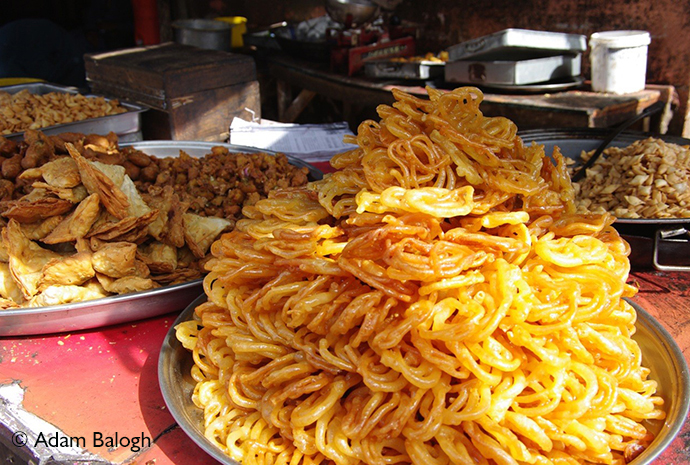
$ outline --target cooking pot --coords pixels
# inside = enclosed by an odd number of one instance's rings
[[[173,21],[172,25],[175,42],[182,44],[194,46],[205,49],[209,49],[225,51],[230,51],[232,40],[232,25],[224,21],[208,19],[185,19]]]
[[[636,219],[618,218],[613,226],[631,246],[630,262],[633,268],[651,268],[663,271],[690,271],[690,218]],[[599,128],[565,128],[563,129],[545,129],[520,131],[518,134],[526,145],[534,142],[544,145],[546,154],[550,156],[555,146],[559,147],[563,155],[579,162],[581,152],[595,150],[600,143],[610,135],[611,129]],[[678,136],[664,135],[634,131],[624,131],[610,145],[616,147],[626,147],[636,141],[652,137],[682,146],[690,145],[690,140]]]

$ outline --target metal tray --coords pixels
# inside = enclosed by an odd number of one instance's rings
[[[494,85],[504,85],[517,86],[548,82],[559,79],[577,76],[581,74],[581,54],[573,55],[558,55],[546,57],[512,61],[492,61],[460,60],[447,63],[444,70],[445,80],[449,82]]]
[[[614,227],[630,244],[632,249],[630,261],[633,268],[652,268],[662,271],[690,271],[690,261],[688,253],[690,249],[690,218],[633,219],[621,218],[614,223]],[[554,147],[558,146],[564,156],[579,161],[582,151],[593,151],[610,134],[611,130],[602,128],[558,128],[520,131],[518,134],[527,145],[533,142],[544,145],[546,154],[550,155],[553,151]],[[635,131],[624,131],[609,145],[613,147],[626,147],[636,141],[650,137],[661,139],[667,142],[682,145],[690,145],[690,139],[675,136]]]
[[[649,426],[657,436],[650,446],[628,465],[649,465],[670,444],[679,432],[687,416],[690,403],[690,378],[684,356],[672,337],[659,322],[637,304],[628,300],[637,312],[636,333],[633,337],[638,343],[642,352],[643,364],[651,369],[650,378],[658,381],[658,394],[665,400],[667,416],[663,423],[653,424]],[[179,323],[193,319],[194,308],[206,300],[206,296],[202,295],[189,305],[178,317],[169,330],[164,340],[159,356],[158,365],[158,378],[163,397],[168,408],[173,417],[186,434],[202,449],[222,464],[240,465],[227,456],[204,436],[203,412],[193,404],[191,398],[195,383],[190,374],[190,370],[193,365],[192,356],[175,337],[175,328]]]
[[[120,142],[132,142],[141,140],[141,113],[149,109],[145,106],[119,100],[119,102],[128,112],[95,118],[90,118],[85,120],[40,128],[44,134],[53,135],[65,132],[75,132],[87,134],[95,134],[106,135],[110,132],[117,134]],[[12,94],[25,90],[36,95],[42,95],[52,92],[79,94],[79,89],[72,87],[49,83],[37,82],[3,87],[0,90]],[[8,139],[22,139],[24,132],[18,132],[3,136]],[[96,97],[96,94],[82,94],[87,97]]]
[[[496,60],[517,60],[566,53],[583,53],[587,48],[586,36],[578,34],[572,34],[512,28],[509,28],[498,32],[463,42],[448,48],[449,61],[468,59],[489,61]]]
[[[46,307],[26,308],[0,310],[0,336],[19,336],[45,334],[89,329],[148,318],[182,310],[195,298],[203,293],[202,279],[135,293],[109,296],[101,299]],[[150,155],[161,157],[177,157],[181,149],[193,157],[201,157],[211,152],[211,148],[217,146],[226,146],[231,152],[252,153],[273,153],[250,147],[220,143],[188,141],[147,141],[143,142],[121,143],[121,147],[134,147]],[[287,156],[292,165],[309,168],[308,180],[320,180],[324,173],[302,160]]]
[[[365,62],[364,67],[366,76],[374,78],[409,79],[420,79],[418,80],[432,79],[443,76],[445,63],[440,62],[428,61],[406,62],[390,60],[373,60]]]

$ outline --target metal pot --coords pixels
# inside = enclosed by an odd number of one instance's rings
[[[326,0],[326,9],[329,16],[335,21],[348,27],[359,26],[374,18],[378,11],[378,5],[368,0]]]
[[[205,49],[209,49],[225,51],[230,51],[232,39],[232,25],[226,22],[217,20],[197,19],[187,19],[183,20],[177,20],[172,23],[174,37],[174,41],[177,43],[194,46]]]

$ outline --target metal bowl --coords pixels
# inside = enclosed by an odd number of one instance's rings
[[[374,18],[379,10],[378,5],[368,0],[326,0],[326,9],[330,17],[335,21],[348,27],[361,25]]]

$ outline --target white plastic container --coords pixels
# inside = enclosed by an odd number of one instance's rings
[[[592,90],[599,92],[608,92],[618,94],[633,93],[644,89],[646,81],[647,55],[648,47],[651,41],[650,34],[645,31],[629,31],[614,31],[598,32],[591,35],[589,43],[591,49],[590,57],[592,80]]]

